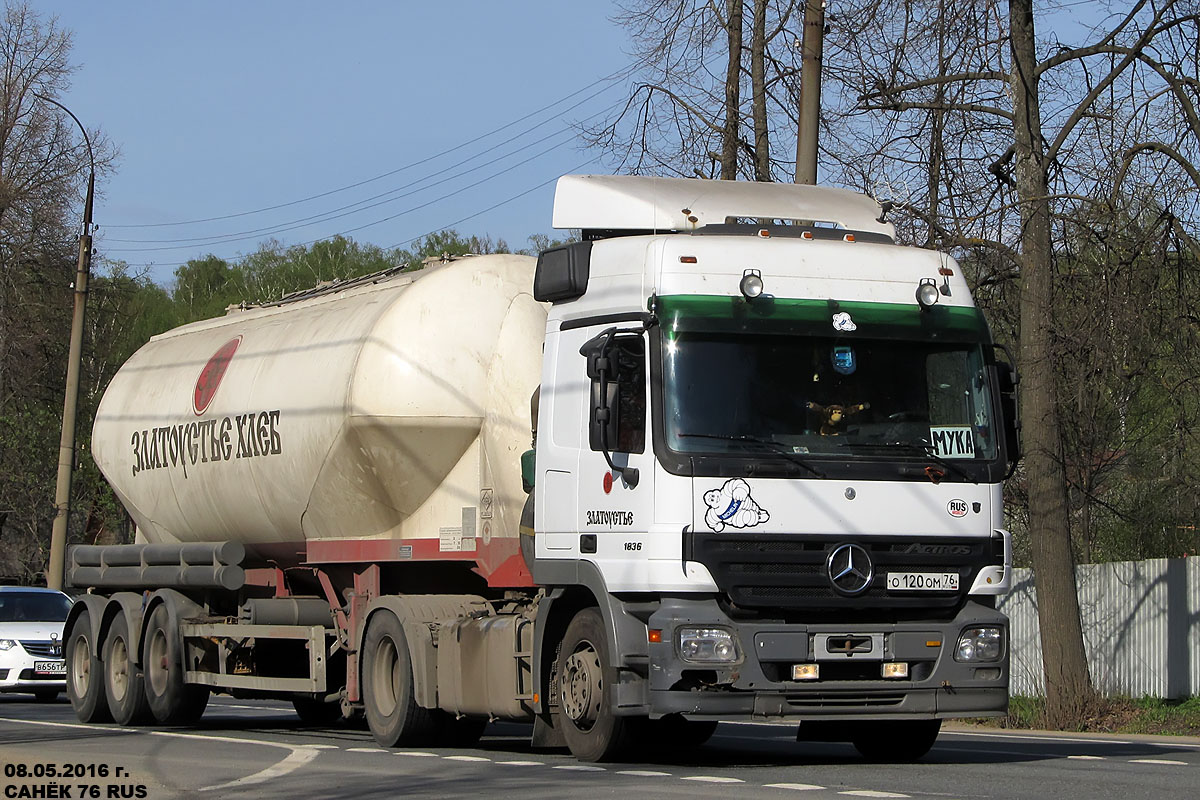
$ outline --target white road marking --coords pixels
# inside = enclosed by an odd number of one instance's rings
[[[492,759],[484,757],[467,755],[451,755],[442,757],[447,760],[470,762],[490,762]]]
[[[742,783],[746,781],[736,778],[721,776],[685,776],[680,780],[713,783]]]
[[[236,737],[126,728],[118,728],[78,723],[65,723],[7,718],[0,718],[0,722],[86,730],[94,733],[99,732],[128,735],[146,735],[159,737],[231,743],[289,750],[289,754],[279,762],[254,774],[222,784],[204,787],[198,791],[209,791],[236,786],[244,786],[262,783],[292,772],[310,762],[319,755],[320,750],[306,745],[291,745],[285,743]]]
[[[494,762],[500,765],[527,766],[544,765],[543,762],[514,760],[516,761],[502,761]]]
[[[1105,760],[1105,758],[1101,756],[1089,755],[1071,755],[1066,758],[1073,760]]]
[[[310,762],[319,755],[319,751],[311,748],[296,748],[285,758],[270,767],[248,776],[224,783],[201,788],[199,791],[211,791],[260,784],[276,779],[292,772]]]
[[[872,790],[852,790],[848,791],[842,791],[838,794],[861,797],[882,798],[909,798],[910,795],[900,793],[896,793]]]
[[[347,752],[360,753],[378,753],[382,754],[390,751],[377,747],[356,747],[354,748],[347,748]]]
[[[1129,763],[1151,764],[1164,765],[1174,765],[1187,766],[1188,762],[1176,760],[1160,759],[1132,759]]]
[[[767,784],[764,788],[775,788],[799,791],[819,790],[823,790],[827,787],[817,785],[794,783],[778,783],[774,784]]]
[[[307,744],[303,746],[313,749],[324,750],[335,749],[340,749],[337,745],[321,744]]]
[[[642,777],[668,777],[672,774],[666,772],[647,770],[624,770],[617,773],[618,774]]]
[[[1128,745],[1136,743],[1129,741],[1104,738],[1096,738],[1092,739],[1086,738],[1059,736],[1040,736],[1031,734],[998,732],[994,733],[983,733],[947,730],[941,732],[939,738],[946,736],[958,737],[999,738],[1035,741],[1081,743],[1090,744],[1117,744]],[[1155,743],[1145,743],[1153,745]]]
[[[585,765],[560,765],[553,767],[554,769],[574,771],[606,771],[604,767],[600,767]]]
[[[398,751],[394,754],[398,756],[417,757],[437,757],[437,754],[428,752],[418,751]]]

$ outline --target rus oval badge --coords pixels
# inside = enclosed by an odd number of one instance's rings
[[[967,513],[968,509],[968,505],[966,501],[961,499],[952,499],[947,505],[947,510],[950,515],[957,518],[964,517]]]
[[[238,336],[222,345],[207,362],[201,371],[195,386],[193,396],[193,412],[198,416],[203,414],[211,402],[218,388],[230,362],[239,347],[242,337]]]

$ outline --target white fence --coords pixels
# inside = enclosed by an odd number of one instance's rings
[[[1085,642],[1093,684],[1103,695],[1149,696],[1177,699],[1200,694],[1200,557],[1079,565],[1076,572]],[[1042,695],[1044,690],[1036,599],[1032,570],[1017,569],[1011,593],[1003,598],[999,608],[1011,618],[1011,693],[1015,695]]]

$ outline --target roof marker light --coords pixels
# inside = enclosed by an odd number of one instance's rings
[[[847,242],[852,243],[856,241],[855,235],[851,233],[844,234],[843,240]]]
[[[757,235],[762,238],[770,238],[771,234],[768,229],[758,229]]]
[[[691,264],[697,264],[697,257],[693,256],[680,256],[679,259],[680,263]]]
[[[809,231],[803,231],[801,234],[801,238],[805,240],[813,240],[814,236],[813,232]]]

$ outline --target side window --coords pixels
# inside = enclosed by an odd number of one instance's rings
[[[617,349],[619,377],[618,416],[618,432],[615,451],[629,453],[643,453],[645,449],[646,427],[646,390],[645,373],[646,369],[645,340],[643,336],[617,337],[614,343]]]

